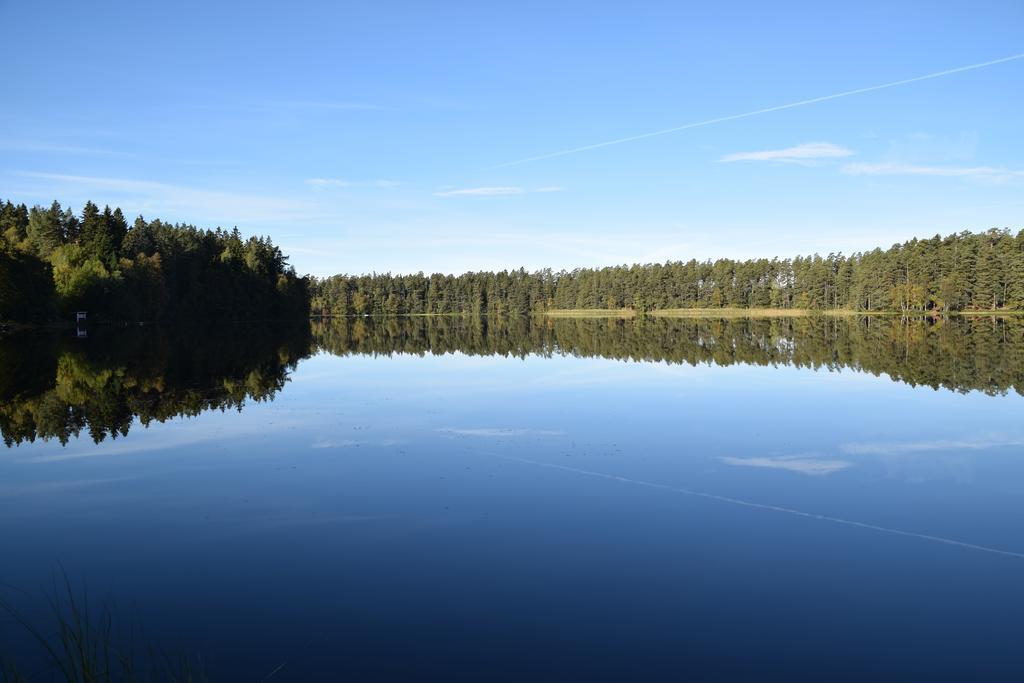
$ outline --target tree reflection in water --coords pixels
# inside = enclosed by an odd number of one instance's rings
[[[991,317],[926,318],[813,316],[792,318],[618,319],[590,318],[480,318],[425,316],[411,317],[322,319],[309,325],[277,326],[238,325],[208,328],[97,328],[86,340],[44,332],[15,334],[0,340],[0,430],[8,447],[38,438],[66,443],[84,431],[96,442],[127,434],[132,427],[213,410],[241,409],[250,401],[269,401],[282,390],[299,361],[317,351],[336,355],[449,354],[523,356],[569,356],[696,365],[786,365],[832,371],[846,368],[890,377],[895,381],[961,392],[977,390],[989,394],[1024,393],[1024,319]]]

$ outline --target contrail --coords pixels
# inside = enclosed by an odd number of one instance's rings
[[[1024,559],[1024,552],[1018,552],[974,544],[943,537],[892,528],[773,505],[760,503],[679,487],[562,465],[542,462],[514,456],[491,453],[495,457],[548,468],[599,478],[669,491],[755,509],[767,510],[821,521],[825,521],[889,534],[919,539],[962,548],[1022,559]]]
[[[490,167],[494,169],[507,167],[559,157],[681,131],[803,106],[864,93],[876,91],[978,69],[1024,58],[1024,52],[993,60],[945,70],[915,77],[841,92],[737,114],[719,117],[659,130],[587,145],[503,163]]]

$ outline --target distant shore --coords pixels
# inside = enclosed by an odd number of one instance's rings
[[[551,317],[590,317],[613,318],[634,318],[636,315],[636,310],[628,308],[621,309],[551,309],[544,312],[544,315]]]
[[[876,315],[894,315],[889,312],[867,312],[841,309],[829,310],[778,308],[752,308],[724,307],[722,308],[683,308],[650,310],[644,314],[653,317],[676,318],[785,318],[820,315],[841,316]],[[545,314],[549,317],[581,317],[634,318],[637,314],[634,309],[625,308],[623,309],[574,309],[548,310]]]
[[[912,311],[904,313],[899,311],[868,311],[845,309],[746,308],[732,307],[721,308],[689,308],[663,309],[647,311],[646,315],[654,317],[675,318],[786,318],[814,316],[833,316],[837,317],[858,316],[899,316],[904,315],[912,317],[935,316],[1013,316],[1024,315],[1024,311],[1000,309],[994,310],[973,310],[953,311],[944,313],[932,311]],[[635,309],[625,308],[621,309],[556,309],[545,311],[547,317],[570,317],[583,318],[590,317],[630,319],[637,316]]]

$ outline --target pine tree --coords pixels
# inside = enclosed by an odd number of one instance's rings
[[[59,203],[54,201],[50,208],[45,210],[34,206],[29,212],[29,220],[27,228],[27,241],[32,252],[41,258],[47,259],[65,240],[63,220],[64,216]]]
[[[98,206],[90,201],[87,201],[82,210],[80,225],[79,243],[88,255],[97,257],[101,255],[104,244],[105,228],[103,216],[100,212]]]

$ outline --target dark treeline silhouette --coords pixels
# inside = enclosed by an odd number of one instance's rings
[[[200,330],[185,327],[97,328],[84,340],[45,331],[25,332],[0,339],[0,431],[7,446],[37,439],[55,439],[64,444],[85,430],[94,442],[126,435],[137,418],[143,426],[181,416],[194,416],[208,410],[241,409],[247,401],[266,401],[282,390],[292,369],[311,349],[308,322],[280,326],[244,325],[207,326]]]
[[[1024,319],[989,316],[957,317],[948,319],[883,317],[834,317],[812,316],[792,318],[639,318],[635,319],[498,317],[464,318],[442,317],[338,318],[313,322],[313,340],[319,349],[337,355],[366,354],[440,354],[499,355],[516,357],[556,355],[695,365],[784,365],[833,371],[845,368],[889,377],[898,382],[964,392],[976,390],[989,394],[1024,393]]]
[[[921,312],[1024,310],[1024,231],[994,230],[981,233],[962,233],[907,242],[890,247],[846,256],[838,254],[780,259],[693,261],[561,271],[474,272],[456,276],[438,274],[338,276],[315,280],[312,285],[312,311],[314,315],[485,314],[524,314],[561,309],[611,309],[630,308],[641,311],[681,308],[753,307],[795,309]]]
[[[48,208],[7,203],[0,204],[0,320],[39,321],[83,309],[99,320],[277,319],[289,316],[404,315],[430,314],[517,315],[568,309],[632,309],[638,311],[697,308],[755,308],[919,312],[995,311],[1024,310],[1024,231],[994,230],[922,239],[861,253],[774,259],[695,261],[571,270],[473,272],[460,275],[339,275],[321,279],[298,277],[281,252],[268,238],[242,238],[238,231],[208,230],[138,217],[130,226],[120,210],[87,203],[79,216],[55,202]]]
[[[298,277],[281,252],[267,237],[242,237],[238,231],[208,230],[139,217],[129,226],[120,209],[102,208],[88,201],[79,216],[55,202],[49,208],[15,205],[9,202],[0,204],[0,321],[38,322],[66,316],[73,311],[86,310],[92,318],[104,321],[151,321],[176,319],[265,320],[308,314],[307,279]]]
[[[466,317],[424,316],[335,318],[281,327],[234,325],[199,330],[173,327],[100,328],[84,340],[42,331],[0,337],[0,433],[8,446],[41,438],[65,442],[85,431],[95,442],[126,435],[133,425],[198,414],[210,410],[241,409],[249,401],[271,400],[283,387],[299,360],[319,351],[337,355],[449,354],[527,356],[567,356],[694,365],[784,365],[833,371],[846,369],[891,377],[894,381],[960,392],[979,391],[989,394],[1024,393],[1024,318],[989,316],[938,318],[865,317],[715,318],[547,318],[526,316]]]

